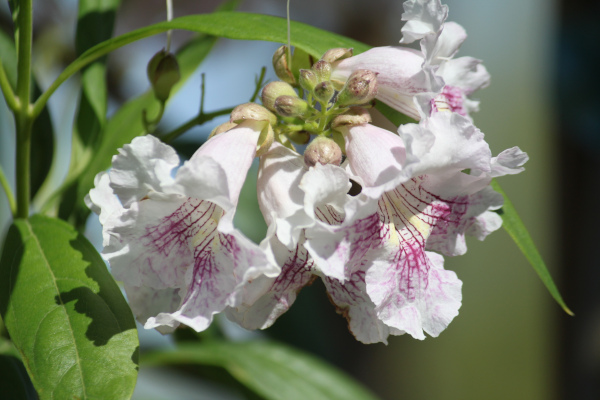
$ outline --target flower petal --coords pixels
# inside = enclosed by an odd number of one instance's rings
[[[132,202],[140,200],[151,191],[162,192],[164,186],[170,184],[174,180],[171,176],[172,170],[179,165],[179,158],[173,148],[163,143],[154,136],[148,135],[134,138],[131,143],[123,146],[112,160],[112,167],[109,173],[111,186],[125,208],[129,207]]]
[[[448,6],[441,4],[440,0],[410,0],[403,3],[405,12],[402,15],[402,20],[407,21],[402,28],[403,37],[399,43],[411,43],[428,35],[436,35],[442,28],[443,24],[447,17],[448,13]]]
[[[94,182],[94,187],[84,198],[85,204],[94,212],[99,215],[99,221],[103,226],[102,232],[103,234],[103,246],[107,246],[110,238],[110,234],[104,226],[112,214],[120,214],[124,209],[110,185],[110,180],[109,175],[103,171],[96,175]]]
[[[337,312],[347,319],[349,328],[357,340],[367,344],[381,342],[387,344],[387,337],[391,334],[399,335],[404,333],[404,332],[391,328],[386,325],[379,319],[375,310],[375,305],[370,299],[366,292],[365,275],[365,270],[359,270],[352,274],[351,278],[344,283],[332,278],[324,277],[323,281],[327,289],[328,295],[336,307]]]
[[[227,309],[228,318],[247,329],[264,329],[272,325],[276,319],[288,310],[294,302],[299,291],[305,286],[311,283],[316,277],[312,271],[313,263],[308,254],[300,243],[292,252],[279,242],[275,237],[271,239],[271,249],[275,253],[278,264],[282,266],[280,275],[275,278],[269,278],[261,276],[244,286],[240,301],[236,307]]]
[[[397,110],[415,119],[419,119],[420,115],[414,103],[414,95],[421,93],[441,91],[444,83],[441,77],[436,76],[432,68],[424,65],[425,60],[422,53],[412,49],[400,47],[376,47],[360,54],[343,60],[334,68],[331,79],[345,82],[354,70],[366,69],[377,73],[378,93],[376,98]]]
[[[179,294],[179,289],[175,288],[170,288],[159,290],[147,287],[139,287],[124,285],[125,290],[129,304],[137,320],[141,323],[145,325],[148,319],[163,311],[172,312],[178,309],[181,302]],[[163,325],[155,327],[162,334],[172,333],[179,324],[176,323],[171,326]],[[153,327],[146,326],[146,330]]]

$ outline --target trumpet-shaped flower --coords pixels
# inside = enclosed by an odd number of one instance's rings
[[[270,244],[282,271],[277,278],[261,277],[248,286],[239,307],[227,310],[230,318],[249,328],[265,328],[290,307],[300,289],[317,276],[321,277],[337,310],[348,319],[350,329],[358,339],[366,343],[386,341],[388,335],[408,334],[423,340],[425,332],[436,337],[458,313],[461,302],[461,283],[454,272],[444,270],[442,254],[452,256],[466,252],[465,235],[472,235],[481,240],[501,225],[501,218],[493,210],[502,206],[502,197],[488,186],[492,177],[520,172],[527,156],[515,147],[493,158],[481,132],[466,118],[454,113],[437,113],[419,123],[400,127],[400,136],[368,124],[345,128],[347,163],[343,168],[328,165],[305,168],[300,157],[282,146],[275,146],[261,160],[261,169],[265,171],[277,164],[291,175],[282,180],[270,179],[263,182],[263,189],[272,185],[280,194],[275,202],[262,201],[261,208],[270,224]],[[279,238],[280,229],[301,214],[304,221],[295,240],[287,241],[287,247]],[[361,193],[355,196],[347,195],[349,178],[361,185]]]
[[[406,22],[402,29],[403,36],[399,43],[408,44],[420,39],[421,52],[405,47],[376,47],[356,56],[344,59],[336,64],[331,78],[338,81],[345,81],[354,70],[365,69],[378,73],[379,94],[377,98],[397,110],[417,120],[439,110],[448,110],[467,116],[472,112],[478,110],[478,102],[467,98],[475,91],[489,85],[490,76],[480,60],[470,57],[453,58],[466,38],[466,32],[459,24],[452,22],[445,22],[448,14],[448,7],[441,4],[440,0],[411,0],[404,3],[405,12],[401,18]]]
[[[237,304],[243,284],[265,273],[276,275],[280,270],[269,261],[262,250],[233,227],[233,218],[241,188],[256,152],[257,142],[264,122],[248,121],[229,131],[216,136],[203,145],[173,176],[173,172],[179,165],[179,159],[173,149],[151,136],[139,137],[123,147],[113,159],[111,171],[96,176],[96,186],[86,199],[89,206],[99,214],[103,226],[104,246],[103,255],[108,260],[116,278],[123,281],[134,315],[148,328],[157,328],[163,332],[168,332],[183,323],[199,331],[206,329],[215,314]]]

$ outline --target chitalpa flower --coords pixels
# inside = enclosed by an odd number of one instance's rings
[[[152,136],[139,137],[123,147],[113,159],[111,171],[97,174],[95,185],[85,200],[91,209],[100,214],[100,221],[103,226],[103,255],[109,262],[114,276],[123,282],[131,307],[138,320],[148,328],[155,328],[168,333],[182,323],[200,331],[206,329],[213,319],[213,315],[237,304],[240,291],[244,284],[262,274],[270,276],[279,273],[279,268],[268,261],[265,252],[233,227],[233,218],[243,182],[255,156],[260,135],[265,127],[265,121],[244,121],[234,128],[211,139],[173,174],[180,161],[174,149]]]
[[[200,331],[207,328],[215,314],[223,312],[231,320],[248,329],[266,329],[293,304],[300,289],[320,277],[336,310],[347,318],[351,332],[363,343],[387,342],[388,336],[407,333],[417,339],[439,335],[459,312],[462,284],[453,271],[444,270],[444,257],[466,253],[465,235],[482,239],[501,226],[501,218],[494,211],[502,207],[503,197],[490,188],[491,178],[520,172],[528,156],[515,147],[493,157],[484,137],[468,116],[478,105],[466,96],[489,83],[489,76],[479,61],[468,57],[452,59],[466,35],[459,25],[445,21],[448,9],[437,0],[406,1],[402,43],[420,40],[421,51],[404,48],[377,48],[351,58],[349,49],[331,49],[310,68],[293,73],[282,60],[286,51],[278,50],[274,59],[282,81],[269,83],[262,91],[263,106],[250,103],[234,109],[230,121],[215,130],[208,141],[172,176],[180,161],[173,149],[150,136],[138,138],[121,150],[109,172],[99,174],[87,200],[90,207],[99,213],[104,235],[104,252],[116,277],[122,280],[135,315],[147,327],[167,332],[181,323]],[[267,236],[258,246],[234,228],[232,221],[242,184],[254,156],[260,157],[257,189],[260,208],[268,226]],[[368,107],[374,97],[420,121],[399,127],[398,134],[371,125]],[[316,136],[301,156],[292,143],[307,144],[312,136]]]
[[[400,44],[409,44],[419,40],[421,51],[415,50],[404,46],[376,47],[358,55],[336,61],[333,65],[332,79],[343,82],[357,69],[366,69],[378,73],[379,93],[377,98],[397,110],[417,120],[430,113],[431,108],[449,110],[468,117],[471,112],[478,110],[478,102],[469,98],[472,93],[489,85],[490,77],[480,60],[470,57],[453,58],[466,38],[466,31],[456,22],[446,22],[449,7],[441,4],[440,0],[411,0],[405,2],[402,18],[406,22],[401,30],[403,35]]]

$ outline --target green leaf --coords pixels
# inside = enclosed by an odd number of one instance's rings
[[[550,274],[530,235],[511,202],[496,180],[492,180],[491,187],[504,197],[504,205],[498,212],[502,218],[503,222],[503,226],[525,256],[548,290],[557,303],[561,306],[566,313],[570,315],[575,315],[567,306],[554,283]]]
[[[63,221],[37,215],[27,220],[15,220],[8,232],[0,263],[0,313],[13,342],[41,399],[71,399],[75,398],[116,399],[128,399],[133,391],[137,375],[138,339],[134,320],[129,307],[98,253],[84,237]]]
[[[0,354],[0,393],[3,397],[2,398],[14,400],[36,400],[37,396],[35,391],[25,369],[23,364],[19,358],[13,355]]]
[[[309,355],[284,345],[272,342],[235,342],[207,341],[196,344],[181,344],[174,350],[151,353],[142,357],[142,364],[153,366],[173,364],[196,364],[223,367],[240,382],[268,400],[304,400],[308,399],[339,400],[372,400],[377,399],[373,394],[340,371]]]
[[[116,49],[141,39],[164,32],[170,29],[178,29],[192,31],[226,38],[242,40],[259,40],[283,43],[287,42],[287,23],[285,19],[272,16],[229,11],[215,13],[186,16],[148,26],[114,38],[101,43],[88,50],[69,65],[52,84],[46,93],[36,103],[34,107],[34,114],[40,111],[51,94],[69,77],[90,63]],[[369,50],[369,46],[354,40],[292,20],[291,25],[291,43],[305,52],[319,59],[326,50],[337,47],[353,47],[356,54]]]

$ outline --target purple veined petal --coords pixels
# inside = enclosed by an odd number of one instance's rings
[[[168,195],[153,193],[144,200],[132,203],[130,208],[121,214],[113,216],[104,224],[104,229],[110,233],[109,243],[103,250],[104,257],[110,262],[113,276],[131,286],[144,286],[160,289],[184,286],[185,274],[188,268],[194,263],[188,242],[200,231],[211,225],[217,226],[212,213],[222,214],[222,210],[213,204],[174,194]]]
[[[267,257],[261,249],[237,232],[226,234],[219,232],[215,224],[210,226],[205,226],[205,230],[194,236],[191,245],[194,262],[193,267],[186,270],[186,288],[181,293],[183,299],[180,307],[174,312],[162,312],[148,320],[145,327],[155,327],[161,325],[172,326],[182,323],[198,331],[205,330],[211,323],[214,315],[224,310],[228,307],[236,307],[241,296],[240,292],[246,283],[260,276],[260,271],[269,268]]]
[[[376,212],[366,217],[342,225],[342,219],[330,208],[321,207],[317,212],[323,224],[318,224],[306,233],[307,240],[304,245],[317,265],[317,270],[323,275],[344,282],[360,267],[363,259],[368,250],[379,242],[379,217]]]
[[[435,92],[440,92],[444,84],[443,79],[435,75],[435,69],[424,64],[425,60],[422,53],[412,49],[401,47],[375,47],[363,53],[343,60],[336,65],[332,73],[332,80],[345,82],[352,73],[358,69],[366,69],[377,73],[378,93],[376,98],[393,108],[409,116],[418,120],[420,115],[414,101],[414,96],[420,93]]]
[[[140,200],[151,191],[162,192],[165,185],[171,184],[173,180],[171,176],[172,170],[179,165],[179,158],[174,149],[162,142],[154,136],[148,135],[134,138],[130,144],[124,145],[112,159],[112,167],[109,173],[111,186],[125,208],[129,207],[132,202]]]
[[[502,221],[498,214],[488,211],[500,208],[503,203],[503,197],[488,186],[482,190],[474,194],[445,199],[438,196],[430,203],[432,208],[436,209],[438,217],[434,227],[426,243],[426,249],[438,252],[448,256],[462,255],[467,251],[465,235],[475,236],[478,240],[483,240],[487,235],[501,227]],[[425,185],[421,192],[427,196],[428,192]]]
[[[344,206],[348,199],[347,194],[351,187],[348,174],[343,168],[330,164],[326,165],[318,164],[303,174],[299,187],[304,191],[304,207],[306,214],[311,216],[316,215],[317,208],[322,208],[326,206],[336,211],[336,215],[343,213]]]
[[[428,35],[437,35],[440,31],[448,14],[448,6],[441,4],[440,0],[410,0],[403,3],[405,12],[402,15],[402,20],[407,21],[401,30],[404,37],[399,42],[407,44],[419,40]]]
[[[273,236],[270,241],[270,247],[281,268],[281,273],[276,277],[269,278],[261,275],[244,286],[241,291],[241,299],[235,307],[229,307],[226,311],[228,318],[247,329],[265,329],[272,325],[276,319],[288,310],[294,302],[299,291],[305,286],[311,283],[316,277],[313,273],[313,263],[308,253],[302,245],[303,238],[294,250],[289,250]]]
[[[181,300],[179,293],[180,289],[176,288],[170,288],[159,290],[147,287],[139,287],[124,285],[128,301],[134,315],[139,322],[146,325],[148,320],[161,312],[174,312],[179,307]],[[172,326],[164,325],[151,326],[151,323],[144,327],[147,329],[156,328],[160,333],[165,334],[172,333],[179,324],[175,322]]]
[[[408,208],[402,207],[386,195],[380,202],[380,215],[382,219],[381,246],[372,250],[368,257],[371,261],[365,279],[367,292],[375,305],[378,318],[387,325],[401,331],[405,332],[418,339],[425,339],[424,331],[433,337],[438,336],[458,313],[461,302],[461,283],[454,272],[443,270],[443,258],[435,253],[425,252],[424,246],[431,227],[420,215],[412,214]]]
[[[353,273],[349,280],[343,283],[336,279],[324,277],[323,281],[327,289],[328,296],[336,308],[337,312],[347,319],[349,329],[358,341],[367,344],[382,342],[387,344],[387,338],[390,334],[397,335],[403,334],[405,332],[390,327],[386,325],[379,319],[375,310],[375,305],[370,299],[366,292],[365,275],[364,269],[360,269]]]
[[[269,151],[260,158],[260,162],[257,185],[259,207],[269,227],[273,226],[277,237],[288,249],[293,250],[297,245],[300,236],[303,229],[314,224],[314,216],[306,214],[304,203],[304,193],[300,187],[301,179],[307,170],[300,155],[278,143],[274,143]]]

